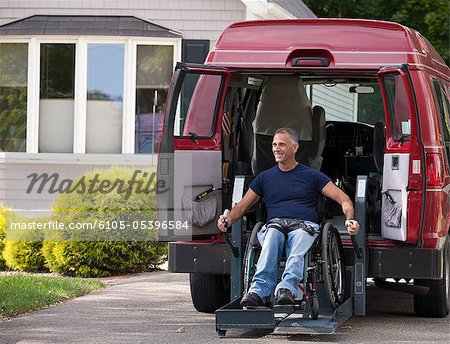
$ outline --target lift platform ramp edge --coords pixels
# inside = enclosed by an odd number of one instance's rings
[[[353,315],[365,315],[365,290],[366,280],[364,271],[365,261],[365,215],[367,176],[357,176],[357,190],[355,202],[355,217],[360,224],[360,230],[356,237],[357,246],[354,250],[359,249],[360,254],[354,253],[353,265],[346,265],[346,287],[350,295],[343,303],[333,310],[327,296],[324,291],[323,282],[319,282],[318,294],[319,306],[319,315],[317,319],[310,318],[311,311],[298,305],[291,306],[259,307],[251,309],[243,309],[240,303],[242,297],[232,297],[233,301],[216,311],[216,329],[219,337],[225,337],[227,329],[271,330],[273,334],[332,334],[347,320]],[[236,269],[240,273],[242,269]],[[234,283],[232,272],[232,283]]]

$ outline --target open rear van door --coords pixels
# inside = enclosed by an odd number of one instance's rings
[[[174,72],[167,100],[163,136],[158,157],[158,187],[157,195],[159,240],[168,241],[200,239],[219,232],[216,225],[217,219],[222,210],[221,190],[222,186],[222,155],[221,128],[224,99],[230,73],[224,68],[190,64],[178,63]]]
[[[420,130],[417,113],[417,108],[409,71],[407,65],[381,68],[377,75],[382,91],[386,122],[386,142],[384,158],[382,189],[382,209],[381,226],[383,238],[414,243],[419,239],[422,225],[423,210],[425,193],[423,192],[425,165],[423,149],[420,139]]]

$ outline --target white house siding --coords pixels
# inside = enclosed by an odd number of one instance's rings
[[[3,205],[27,216],[38,216],[49,215],[52,204],[55,198],[59,193],[49,193],[49,188],[53,182],[47,182],[41,193],[37,192],[40,182],[38,182],[31,188],[31,192],[27,193],[31,180],[30,174],[36,173],[39,177],[42,173],[46,173],[50,176],[54,173],[59,174],[57,186],[65,179],[75,180],[86,173],[95,169],[99,170],[103,170],[115,165],[130,167],[137,170],[148,169],[155,165],[156,158],[149,155],[127,159],[122,157],[111,157],[107,161],[97,160],[93,157],[80,161],[66,153],[59,161],[55,159],[46,159],[44,163],[37,160],[32,160],[16,158],[0,158],[0,206],[3,202]]]
[[[328,87],[321,85],[314,85],[312,89],[312,106],[319,105],[325,109],[326,116],[326,120],[347,121],[354,121],[357,117],[357,94],[352,94],[348,92],[349,85],[337,85],[332,87]]]
[[[29,0],[25,1],[17,0],[0,0],[0,25],[19,19],[38,14],[51,15],[130,15],[182,32],[184,39],[209,39],[211,47],[223,29],[235,21],[246,20],[246,6],[239,0],[76,0],[72,1],[68,0]]]
[[[50,194],[48,191],[51,182],[48,182],[41,193],[37,192],[39,181],[30,193],[25,192],[30,185],[31,179],[26,177],[35,172],[39,175],[46,173],[50,175],[57,172],[60,176],[59,180],[68,179],[75,179],[83,175],[85,171],[95,168],[98,166],[90,165],[75,166],[71,165],[30,163],[20,163],[8,162],[4,164],[0,164],[0,197],[5,200],[5,205],[19,211],[23,211],[28,215],[44,215],[45,211],[50,209],[56,194]]]

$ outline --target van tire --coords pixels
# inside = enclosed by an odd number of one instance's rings
[[[443,278],[439,280],[415,280],[414,283],[416,285],[430,287],[430,293],[424,296],[414,295],[414,311],[417,316],[440,318],[444,317],[449,314],[450,308],[450,241],[448,237],[444,249],[444,265]]]
[[[190,273],[190,288],[192,301],[196,310],[203,313],[213,313],[218,309],[230,302],[230,276],[228,275],[211,274],[201,273]]]

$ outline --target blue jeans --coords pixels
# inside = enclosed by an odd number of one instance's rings
[[[258,233],[258,238],[262,246],[261,253],[257,263],[256,272],[253,278],[251,286],[248,291],[256,293],[265,301],[270,300],[272,293],[276,293],[279,288],[285,288],[290,290],[295,298],[299,297],[298,283],[303,279],[304,265],[304,256],[313,244],[319,233],[319,225],[309,221],[305,221],[306,224],[314,227],[316,233],[312,236],[306,231],[302,229],[295,230],[288,233],[286,247],[286,255],[287,259],[281,282],[276,285],[278,276],[279,264],[284,246],[285,236],[281,231],[275,228],[263,226]]]

